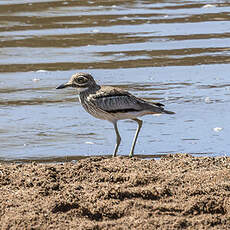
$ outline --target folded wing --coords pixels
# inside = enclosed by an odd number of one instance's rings
[[[111,90],[113,91],[109,90],[108,93],[106,91],[102,91],[93,97],[91,99],[94,104],[99,108],[104,111],[112,113],[123,112],[137,112],[143,110],[147,110],[158,113],[161,113],[164,109],[162,108],[163,104],[159,103],[149,103],[136,97],[125,91],[119,91],[115,89]]]

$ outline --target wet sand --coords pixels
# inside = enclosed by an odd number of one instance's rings
[[[36,163],[23,164],[9,163],[0,163],[0,217],[1,229],[230,229],[230,157],[213,158],[209,157],[195,157],[177,154],[164,157],[159,160],[144,160],[135,158],[131,159],[125,157],[109,158],[99,157],[89,158],[73,163],[63,163],[59,164],[51,163],[46,164]]]

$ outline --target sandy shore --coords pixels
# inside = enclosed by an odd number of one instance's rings
[[[0,217],[1,229],[230,229],[230,158],[226,157],[213,158],[207,157],[194,157],[187,155],[170,155],[158,160],[143,160],[135,158],[131,159],[123,157],[111,158],[88,158],[75,163],[51,164],[42,164],[34,163],[26,164],[4,163],[0,164]]]

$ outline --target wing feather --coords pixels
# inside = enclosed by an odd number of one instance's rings
[[[107,112],[115,113],[118,112],[133,112],[137,111],[137,112],[145,109],[148,110],[152,110],[156,109],[158,112],[159,108],[160,110],[164,110],[160,107],[164,105],[157,103],[149,103],[141,99],[137,98],[131,94],[129,92],[114,88],[109,89],[111,90],[102,90],[96,94],[95,94],[90,98],[91,102],[95,104],[96,107]]]
[[[102,90],[96,94],[95,94],[90,97],[90,101],[95,104],[95,106],[101,109],[102,110],[109,112],[117,112],[136,111],[140,111],[141,107],[137,101],[134,96],[133,96],[129,93],[125,91],[117,90],[113,87],[112,90]]]

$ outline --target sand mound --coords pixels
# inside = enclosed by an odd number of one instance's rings
[[[230,229],[230,158],[224,157],[217,158],[203,157],[199,158],[186,155],[170,155],[158,160],[143,160],[135,158],[131,159],[123,157],[109,158],[90,158],[74,163],[52,164],[39,164],[35,163],[27,164],[0,164],[0,221],[2,229],[182,229]]]

